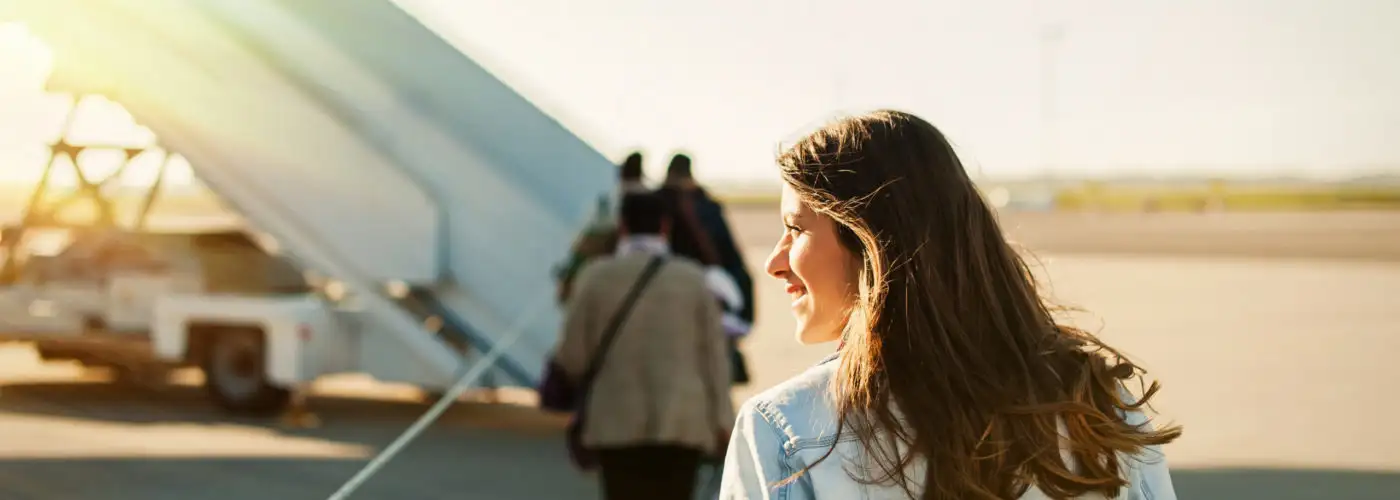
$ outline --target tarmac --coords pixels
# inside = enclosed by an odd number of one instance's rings
[[[1183,424],[1186,435],[1166,449],[1180,499],[1398,499],[1400,486],[1400,431],[1384,419],[1400,412],[1389,391],[1400,378],[1400,326],[1400,213],[1322,213],[1318,214],[1008,214],[1002,219],[1009,233],[1034,252],[1050,296],[1089,311],[1075,319],[1144,364],[1163,384],[1157,419]],[[325,499],[428,407],[415,390],[347,376],[325,381],[310,404],[324,422],[318,429],[289,429],[267,420],[231,419],[212,408],[187,376],[167,387],[121,386],[69,365],[40,364],[26,346],[0,346],[0,500],[150,500]],[[460,402],[351,498],[407,500],[447,498],[508,499],[598,498],[595,478],[570,469],[562,443],[563,418],[534,411],[525,392],[508,392],[507,403]],[[781,288],[758,273],[780,225],[771,207],[731,208],[732,223],[759,281],[759,325],[745,344],[756,382],[735,392],[736,402],[803,369],[834,347],[796,345]]]

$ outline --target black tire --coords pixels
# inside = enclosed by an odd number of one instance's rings
[[[201,365],[205,375],[204,388],[216,404],[230,413],[261,416],[275,414],[286,407],[290,399],[290,391],[271,384],[266,375],[266,341],[262,332],[247,330],[225,330],[209,333]]]

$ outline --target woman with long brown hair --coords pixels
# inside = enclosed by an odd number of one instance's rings
[[[768,262],[767,272],[787,284],[800,342],[841,341],[836,353],[812,369],[749,400],[740,412],[726,459],[721,498],[900,498],[949,500],[1031,498],[1176,498],[1160,447],[1181,435],[1178,427],[1153,428],[1142,411],[1159,387],[1145,382],[1141,369],[1088,332],[1056,322],[1027,265],[1005,239],[992,209],[985,203],[943,134],[921,118],[897,111],[881,111],[835,121],[799,140],[781,155],[783,234]]]

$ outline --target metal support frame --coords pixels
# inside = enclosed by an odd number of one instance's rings
[[[58,139],[50,147],[50,157],[34,190],[31,194],[18,225],[5,228],[0,237],[0,246],[6,255],[0,269],[0,283],[12,283],[18,279],[20,255],[17,250],[28,230],[39,228],[62,228],[91,227],[113,229],[121,226],[113,201],[104,194],[105,188],[122,177],[135,158],[152,149],[99,145],[78,145],[69,141],[69,134],[75,121],[79,105],[86,96],[75,96]],[[85,150],[123,150],[125,160],[112,173],[97,180],[90,178],[77,160]],[[136,216],[129,224],[129,229],[142,230],[146,228],[149,215],[159,196],[171,160],[168,152],[158,171],[155,181],[148,187]],[[55,201],[45,202],[50,193],[53,175],[62,157],[69,159],[78,183],[77,190]],[[83,199],[91,199],[97,210],[96,218],[89,224],[63,222],[59,215],[64,208]]]

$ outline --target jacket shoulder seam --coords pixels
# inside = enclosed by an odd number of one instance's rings
[[[791,426],[786,417],[771,401],[764,400],[756,403],[753,408],[767,423],[782,447],[785,459],[791,457],[796,451],[795,445],[797,438],[791,430]]]

